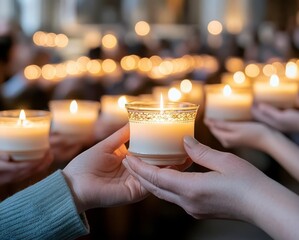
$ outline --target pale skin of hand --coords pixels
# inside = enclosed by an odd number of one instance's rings
[[[50,136],[50,141],[51,151],[54,157],[54,161],[57,162],[67,162],[69,161],[79,154],[84,148],[92,146],[92,145],[94,141],[94,136],[86,137],[86,139],[81,139],[77,137],[62,134],[58,133],[51,133]]]
[[[81,213],[89,209],[99,207],[109,207],[127,204],[139,201],[143,199],[148,195],[148,191],[140,185],[139,181],[134,178],[123,165],[122,161],[128,153],[127,149],[124,144],[129,140],[129,126],[128,124],[104,140],[84,152],[71,161],[65,168],[63,172],[67,180],[72,191],[78,212]],[[190,166],[192,160],[188,159],[184,164],[177,166],[170,166],[175,169],[183,170]]]
[[[246,221],[256,225],[262,229],[275,239],[299,239],[299,233],[298,225],[299,217],[299,197],[278,183],[269,178],[248,162],[232,154],[217,151],[199,143],[191,137],[184,137],[184,145],[188,154],[195,163],[210,169],[212,171],[203,173],[199,172],[181,172],[171,169],[163,169],[143,163],[140,159],[132,156],[127,156],[123,163],[132,175],[149,191],[158,197],[176,204],[180,206],[189,214],[195,218],[199,219],[208,218],[225,218]]]
[[[3,152],[0,153],[0,186],[3,186],[7,184],[20,182],[48,168],[51,163],[52,163],[53,159],[52,155],[48,151],[42,159],[33,160],[19,161],[15,161],[11,159],[9,155]]]
[[[299,110],[297,109],[289,109],[281,110],[271,106],[272,105],[264,104],[258,104],[252,108],[252,112],[254,119],[255,119],[268,125],[280,131],[285,132],[299,132]]]
[[[283,167],[299,182],[299,150],[298,146],[278,131],[265,125],[261,123],[255,122],[231,122],[227,121],[205,120],[205,123],[216,138],[220,141],[223,146],[228,148],[242,146],[250,147],[256,149],[263,151],[271,156]]]
[[[105,207],[116,206],[136,202],[145,198],[148,193],[139,183],[135,178],[133,178],[122,164],[122,160],[126,157],[127,150],[124,144],[129,140],[129,126],[127,125],[106,139],[82,153],[75,158],[64,168],[63,172],[68,182],[73,194],[78,211],[80,213],[84,212],[85,210],[97,207]]]

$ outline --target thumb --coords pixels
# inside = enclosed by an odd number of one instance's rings
[[[197,140],[190,136],[185,136],[184,139],[184,146],[187,153],[194,162],[200,165],[209,169],[217,171],[222,172],[225,167],[225,161],[226,157],[226,153],[222,152],[212,149],[209,147],[198,142]]]

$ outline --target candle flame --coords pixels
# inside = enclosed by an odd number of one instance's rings
[[[18,125],[20,125],[24,126],[25,125],[26,117],[25,111],[22,109],[20,112],[18,121]]]
[[[285,74],[288,78],[292,78],[290,79],[296,78],[296,77],[298,73],[298,69],[296,63],[292,62],[288,62],[286,65]]]
[[[170,101],[177,101],[181,98],[182,94],[181,93],[177,88],[173,87],[174,88],[170,88],[168,92],[168,97]]]
[[[180,90],[184,93],[190,93],[192,89],[192,82],[190,80],[186,79],[184,79],[180,84]]]
[[[125,96],[121,96],[118,100],[118,104],[119,108],[124,109],[125,109],[125,106],[127,102],[127,100]]]
[[[240,84],[244,83],[245,81],[245,74],[243,72],[239,71],[235,73],[234,72],[233,78],[235,83]]]
[[[278,76],[275,74],[273,74],[270,78],[269,83],[271,87],[278,87],[279,85],[279,81],[280,81]]]
[[[223,89],[223,95],[226,96],[230,96],[232,92],[232,90],[230,86],[229,85],[225,85],[225,87]]]
[[[77,100],[72,100],[71,104],[70,105],[70,113],[74,114],[77,113],[78,109],[78,105],[76,101]]]

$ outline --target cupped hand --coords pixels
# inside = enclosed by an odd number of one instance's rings
[[[252,110],[253,117],[257,120],[266,124],[280,131],[285,132],[299,132],[299,124],[298,126],[299,118],[299,110],[297,109],[287,109],[281,110],[266,104],[257,104],[259,105],[253,107]]]
[[[74,195],[76,204],[79,212],[82,212],[88,209],[98,207],[107,207],[120,205],[135,202],[144,199],[148,193],[135,178],[131,176],[125,167],[123,166],[122,161],[128,152],[124,144],[129,140],[129,126],[127,125],[122,128],[106,139],[87,150],[79,155],[68,164],[63,171],[68,181]]]
[[[264,150],[266,143],[266,139],[270,137],[272,132],[274,131],[267,126],[261,123],[255,122],[238,122],[228,121],[212,120],[206,119],[205,123],[209,128],[213,135],[220,141],[223,146],[227,148],[243,146],[250,147],[261,150]]]
[[[9,155],[3,152],[0,153],[0,186],[6,185],[7,184],[16,183],[24,180],[32,176],[45,170],[49,167],[53,160],[53,156],[51,155],[49,151],[48,151],[43,158],[35,160],[17,161],[12,160]]]
[[[189,214],[195,218],[199,219],[204,218],[226,218],[247,220],[249,210],[245,207],[247,199],[246,197],[254,185],[259,183],[265,176],[256,168],[246,161],[232,154],[228,153],[219,152],[199,143],[194,139],[190,137],[184,137],[185,148],[188,154],[195,163],[211,170],[210,172],[200,173],[202,172],[180,172],[176,170],[164,168],[163,169],[143,163],[140,159],[132,156],[127,156],[123,162],[126,167],[133,176],[137,178],[146,189],[158,197],[176,204],[180,206]]]

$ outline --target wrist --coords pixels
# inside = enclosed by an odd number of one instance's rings
[[[83,213],[86,209],[85,210],[84,206],[83,202],[79,196],[80,196],[79,192],[80,192],[77,186],[76,185],[76,181],[72,175],[67,169],[65,169],[61,171],[67,183],[73,197],[74,202],[76,206],[77,210],[79,214]]]

